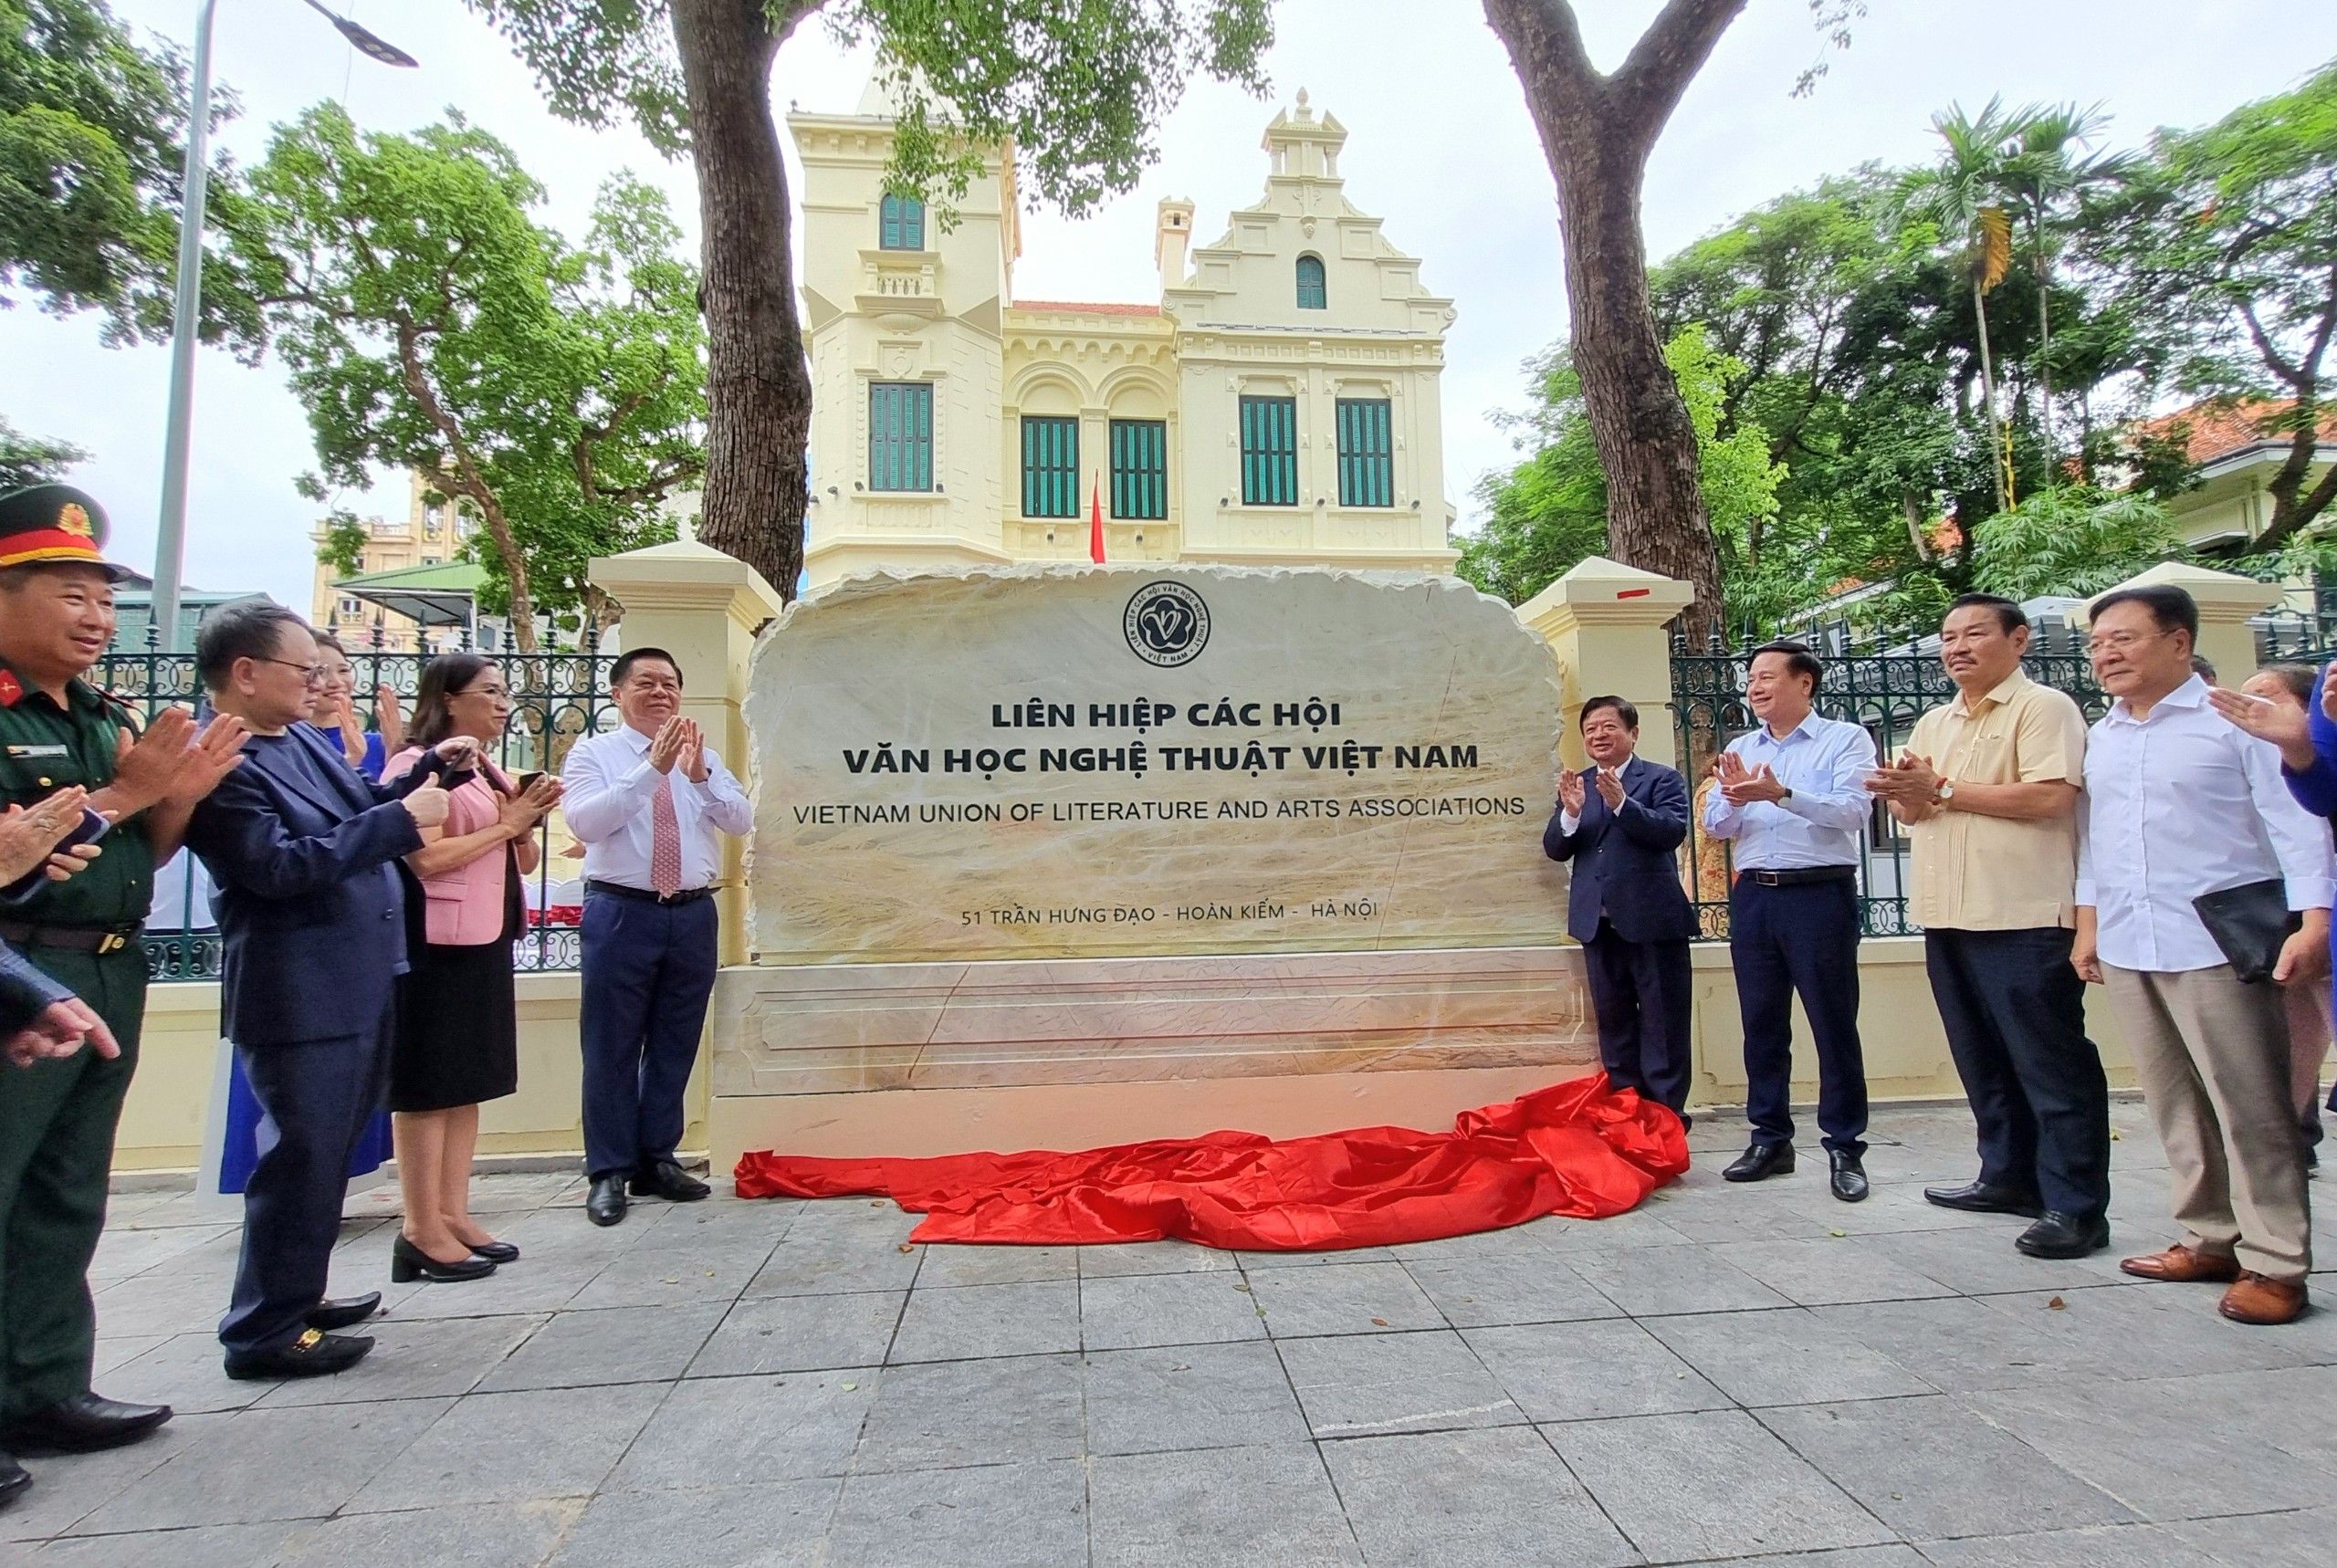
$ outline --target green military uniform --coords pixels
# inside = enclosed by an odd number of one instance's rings
[[[116,1126],[137,1057],[147,982],[146,960],[137,934],[153,896],[154,860],[141,820],[115,825],[96,861],[66,883],[46,884],[25,903],[0,909],[0,935],[46,974],[65,984],[104,1019],[121,1047],[118,1060],[102,1060],[91,1049],[0,1074],[0,1421],[89,1392],[96,1318],[85,1275],[102,1228]],[[0,806],[31,803],[63,787],[79,783],[94,792],[112,780],[122,737],[136,732],[130,710],[79,679],[68,683],[62,706],[0,664]],[[103,519],[94,502],[60,486],[0,497],[0,568],[45,561],[99,560],[95,535]]]

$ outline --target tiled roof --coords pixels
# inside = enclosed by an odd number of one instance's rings
[[[1077,302],[1031,300],[1016,300],[1009,308],[1021,311],[1140,317],[1158,317],[1162,314],[1160,306],[1115,302]]]
[[[2245,399],[2237,401],[2207,400],[2164,416],[2141,422],[2138,428],[2150,435],[2166,435],[2180,426],[2186,427],[2186,456],[2193,464],[2201,464],[2269,442],[2284,444],[2288,437],[2279,431],[2267,434],[2260,427],[2261,422],[2293,406],[2290,400]],[[2317,432],[2321,442],[2337,442],[2337,407],[2322,412]]]

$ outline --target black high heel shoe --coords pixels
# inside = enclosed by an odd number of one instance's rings
[[[517,1261],[521,1254],[517,1244],[500,1240],[490,1240],[470,1248],[472,1255],[499,1265]]]
[[[409,1282],[418,1279],[435,1282],[459,1282],[484,1278],[495,1272],[498,1263],[485,1257],[473,1255],[453,1263],[440,1262],[420,1249],[402,1234],[393,1242],[391,1262],[391,1276],[393,1283]]]

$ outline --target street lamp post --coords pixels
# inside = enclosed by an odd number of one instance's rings
[[[194,362],[199,340],[203,247],[207,187],[208,122],[211,110],[211,55],[216,0],[199,0],[196,18],[187,150],[183,182],[183,210],[176,273],[163,472],[152,599],[152,622],[158,648],[176,652],[181,601]],[[354,23],[333,14],[316,0],[306,0],[363,53],[384,64],[413,68],[418,62]]]

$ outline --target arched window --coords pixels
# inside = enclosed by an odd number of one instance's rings
[[[1322,261],[1315,256],[1307,255],[1299,257],[1296,264],[1296,302],[1299,309],[1326,309],[1326,273]]]
[[[880,204],[880,248],[886,250],[923,250],[925,242],[925,204],[919,199],[886,194]]]

